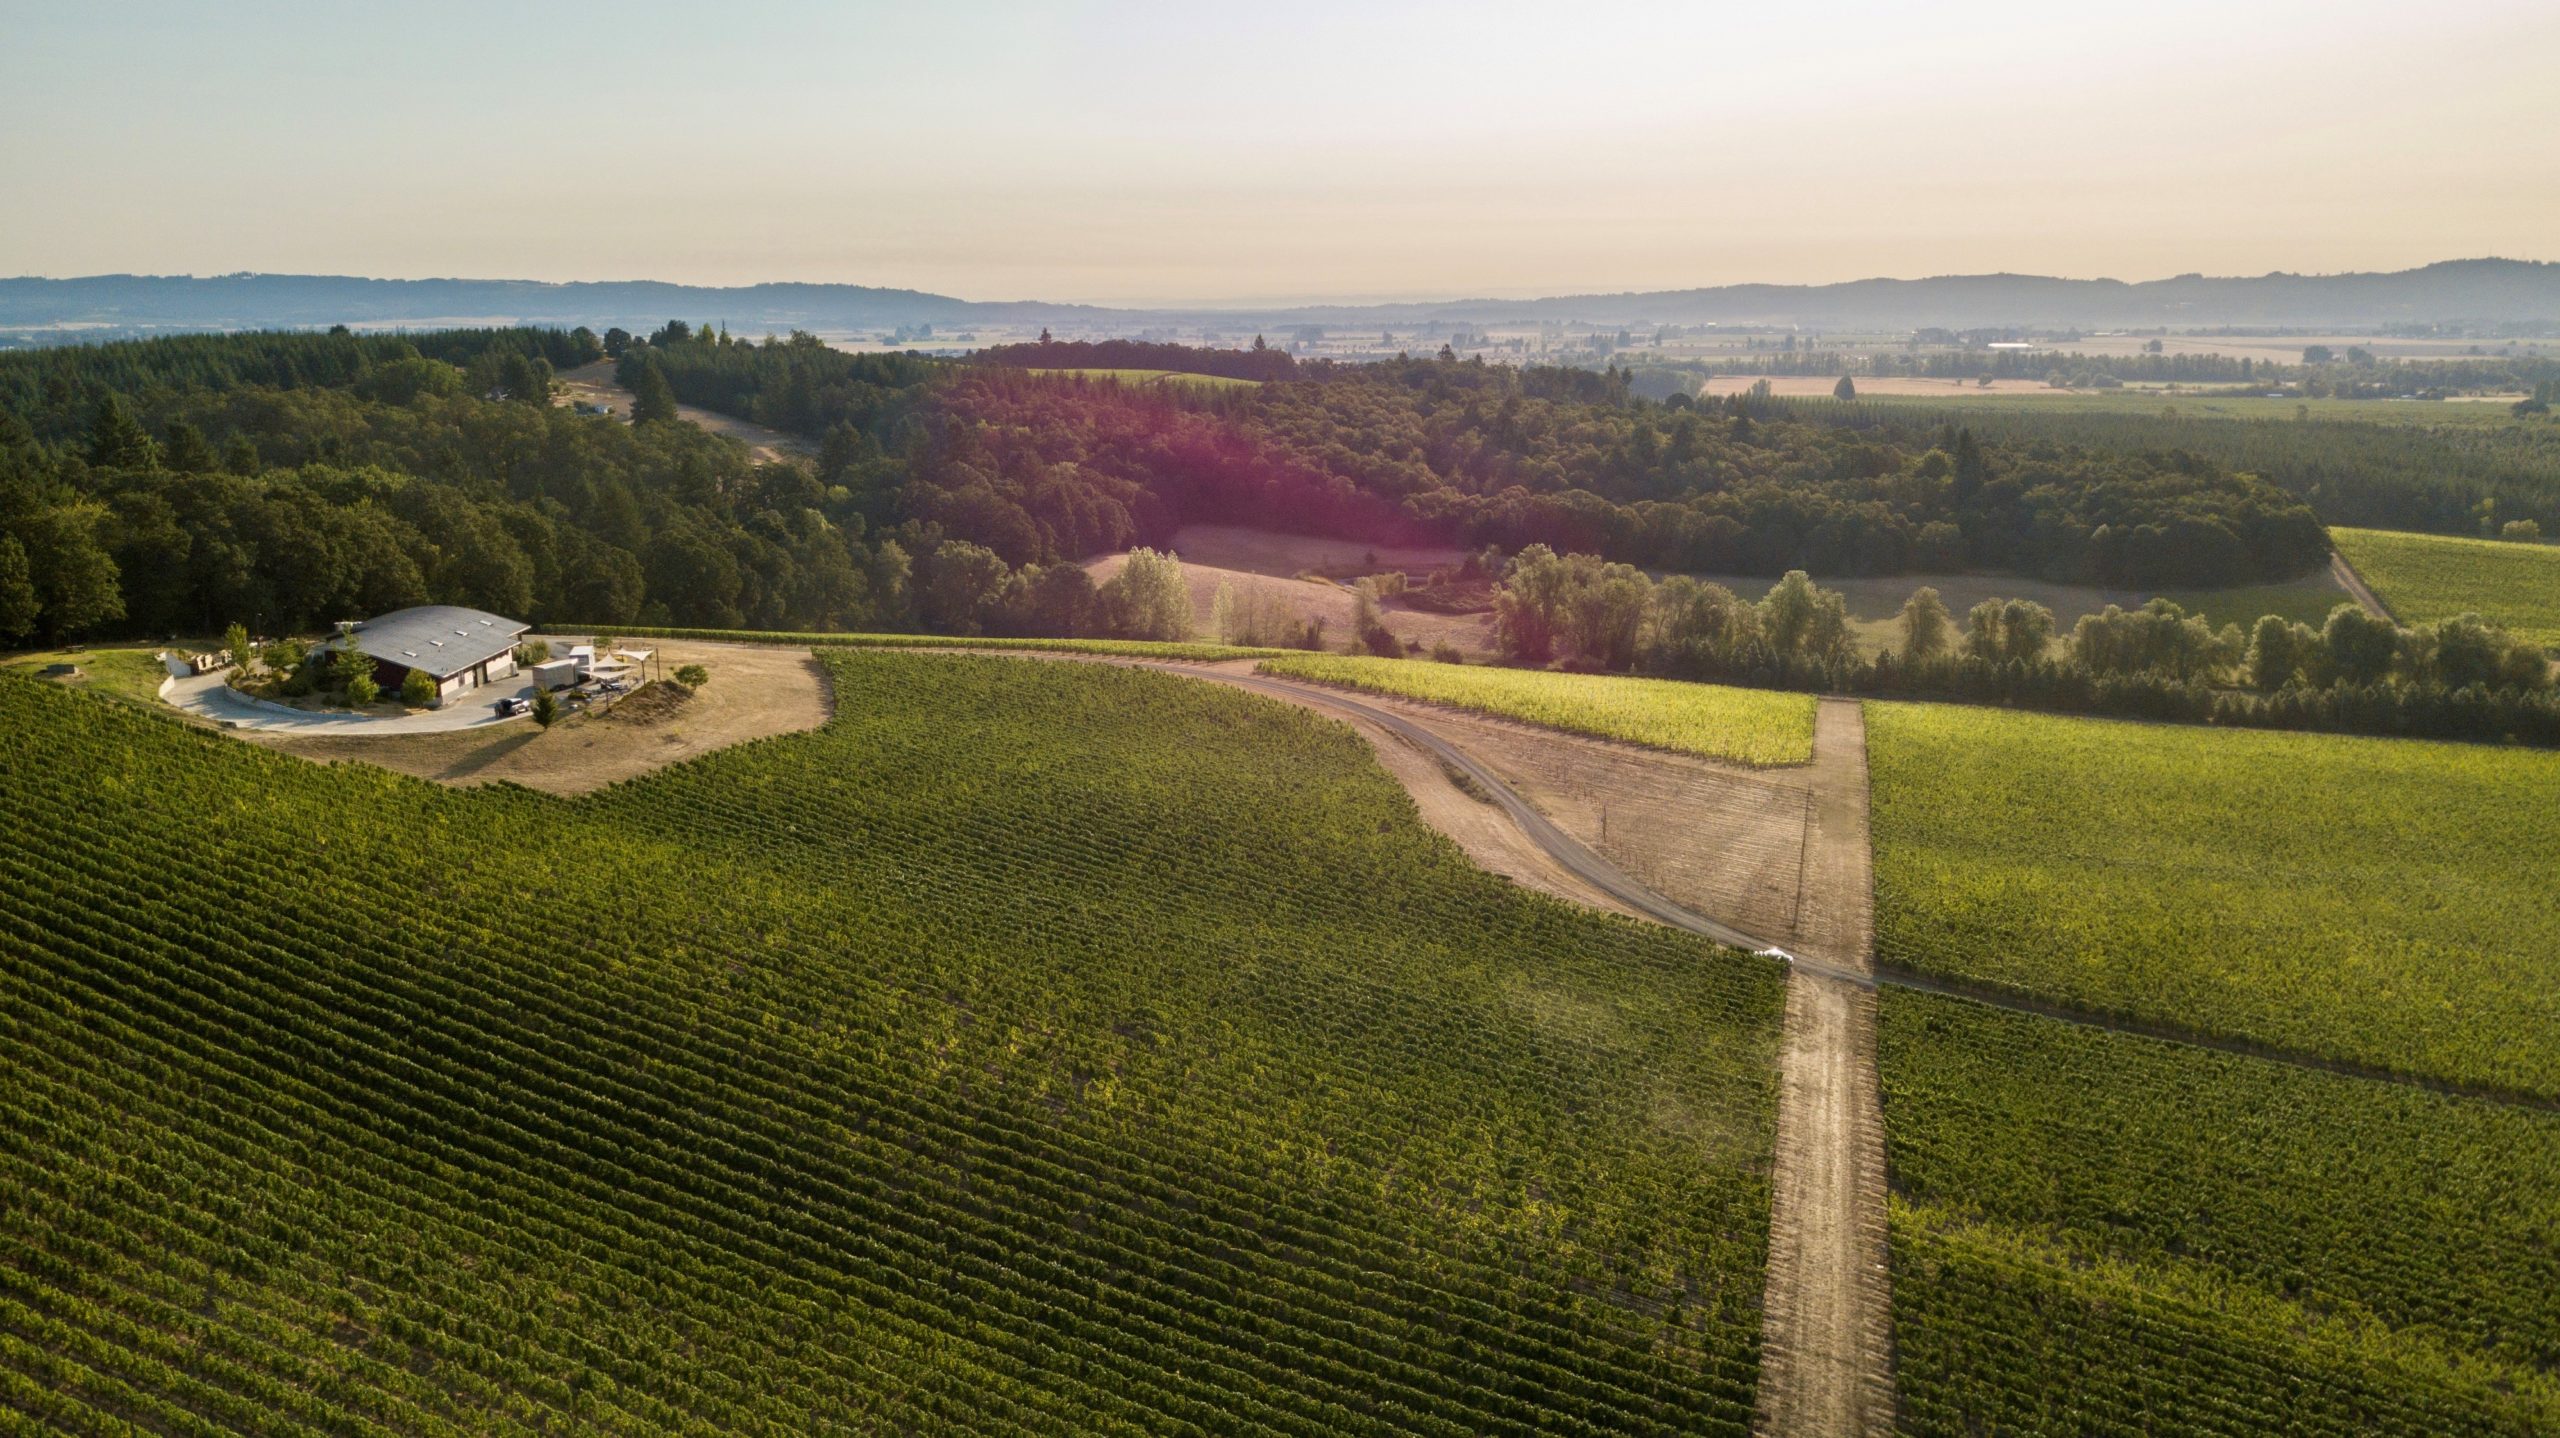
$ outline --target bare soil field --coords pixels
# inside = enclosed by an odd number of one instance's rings
[[[1373,545],[1355,541],[1291,535],[1238,526],[1190,525],[1175,531],[1172,549],[1188,563],[1286,578],[1310,571],[1338,573],[1398,569],[1416,574],[1456,564],[1465,556],[1453,547]]]
[[[1651,889],[1697,913],[1795,947],[1806,888],[1806,829],[1812,808],[1812,767],[1755,770],[1367,692],[1357,702],[1394,714],[1463,749],[1561,828]],[[1203,669],[1250,674],[1253,661],[1227,661]],[[1465,835],[1451,833],[1473,855],[1478,851]]]
[[[816,728],[827,720],[833,707],[821,668],[805,648],[667,641],[657,651],[668,670],[698,662],[710,673],[709,683],[679,704],[643,694],[607,713],[566,717],[547,731],[522,721],[483,729],[414,735],[298,737],[287,731],[239,731],[239,737],[315,761],[354,760],[456,786],[508,781],[559,795],[580,794],[746,740]]]
[[[1214,639],[1213,608],[1220,583],[1229,584],[1240,599],[1250,594],[1266,595],[1283,611],[1304,619],[1322,619],[1329,648],[1349,642],[1355,601],[1350,586],[1321,579],[1299,579],[1290,576],[1311,566],[1302,564],[1281,575],[1268,568],[1230,567],[1199,559],[1181,543],[1198,529],[1178,531],[1175,552],[1181,559],[1193,602],[1196,636]],[[1412,608],[1392,597],[1381,604],[1382,615],[1392,633],[1428,647],[1447,641],[1473,659],[1488,656],[1495,650],[1490,613],[1451,615]],[[1125,568],[1126,555],[1114,554],[1087,561],[1084,566],[1098,585]],[[1239,557],[1255,557],[1229,545],[1211,551]],[[1384,551],[1379,553],[1438,554],[1442,551]],[[1286,550],[1276,546],[1262,550],[1263,556]],[[1356,564],[1362,549],[1354,545],[1351,557]],[[1433,566],[1416,563],[1414,573]]]
[[[744,443],[758,463],[779,463],[813,454],[814,447],[796,436],[699,407],[678,404],[677,416],[712,433],[725,435]],[[615,361],[601,360],[560,373],[555,377],[562,393],[569,400],[608,407],[618,421],[630,423],[632,394],[615,383]]]

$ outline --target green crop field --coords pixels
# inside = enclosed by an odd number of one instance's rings
[[[2430,622],[2472,612],[2549,648],[2560,649],[2560,545],[2456,537],[2340,527],[2330,529],[2332,542],[2403,624]]]
[[[2560,1097],[2560,890],[2560,754],[2440,743],[2114,722],[1946,706],[1868,705],[1879,957],[1896,965],[2153,1022],[2446,1081]]]
[[[1880,1067],[1894,1192],[1892,1229],[1897,1388],[1907,1434],[2525,1434],[2560,1428],[2560,1115],[2102,1031],[1926,994],[1888,990],[1881,1001]]]
[[[358,765],[318,766],[104,700],[0,674],[0,1230],[0,1409],[77,1431],[1177,1433],[1746,1433],[1755,1397],[1781,975],[1759,960],[1524,893],[1469,866],[1339,724],[1222,688],[1123,668],[828,650],[838,713],[823,730],[740,746],[572,801],[509,787],[451,791]]]
[[[1815,700],[1807,695],[1654,679],[1574,674],[1337,655],[1294,655],[1265,661],[1257,669],[1268,674],[1417,699],[1576,732],[1756,766],[1802,764],[1810,761]]]

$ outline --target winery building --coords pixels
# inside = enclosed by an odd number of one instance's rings
[[[351,646],[375,661],[375,680],[386,693],[397,692],[411,671],[423,672],[436,683],[439,702],[455,694],[518,674],[513,652],[530,625],[490,613],[461,606],[431,605],[397,610],[368,620],[340,626],[341,634],[331,647]]]

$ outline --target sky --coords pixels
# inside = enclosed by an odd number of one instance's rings
[[[2560,3],[2530,3],[1888,4],[1222,3],[752,3],[73,3],[0,0],[0,275],[270,272],[746,283],[789,279],[907,287],[977,299],[1192,303],[1500,297],[1998,271],[2118,278],[2386,269],[2485,255],[2560,261]]]

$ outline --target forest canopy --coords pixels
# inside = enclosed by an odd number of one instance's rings
[[[1256,387],[1136,386],[1008,364],[841,352],[806,334],[754,342],[674,321],[649,336],[550,330],[206,335],[0,355],[0,617],[19,635],[200,632],[235,622],[282,631],[425,600],[471,604],[544,622],[1051,632],[1106,620],[1064,571],[1099,553],[1166,544],[1183,524],[1221,522],[1386,542],[1436,541],[1515,551],[1537,544],[1657,571],[1838,575],[1998,570],[2119,586],[2194,587],[2290,577],[2324,560],[2326,536],[2303,500],[2186,449],[2081,444],[2004,425],[1989,432],[1843,404],[1836,415],[1754,399],[1645,401],[1623,372],[1493,367],[1446,357],[1371,365],[1299,364],[1277,350],[1025,346],[1117,367],[1255,371]],[[812,459],[757,465],[742,446],[673,419],[680,400],[807,437]],[[637,424],[553,403],[554,372],[616,352]]]

